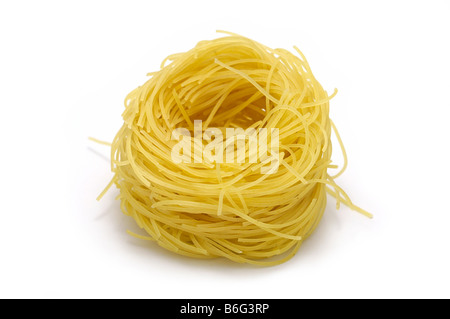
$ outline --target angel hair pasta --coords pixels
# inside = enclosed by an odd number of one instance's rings
[[[111,161],[114,177],[105,191],[114,183],[120,191],[119,197],[122,211],[134,219],[147,236],[133,234],[140,238],[155,241],[162,247],[179,254],[196,258],[224,257],[236,262],[260,265],[276,265],[289,260],[316,228],[325,210],[327,192],[336,198],[338,209],[341,202],[371,218],[369,213],[354,205],[346,194],[333,180],[345,170],[347,159],[344,151],[345,164],[338,174],[331,176],[328,169],[337,167],[331,164],[332,147],[330,139],[333,129],[343,149],[338,132],[329,117],[329,102],[336,92],[329,96],[313,75],[304,55],[296,48],[298,56],[284,49],[273,49],[240,35],[225,32],[226,36],[212,40],[200,42],[188,52],[170,55],[162,63],[160,70],[149,74],[150,79],[127,96],[123,115],[124,123],[112,143]]]

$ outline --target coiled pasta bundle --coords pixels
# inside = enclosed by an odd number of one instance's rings
[[[120,190],[119,198],[123,212],[132,217],[149,236],[135,235],[141,238],[157,241],[160,246],[182,255],[199,258],[224,257],[237,262],[261,265],[277,265],[291,258],[317,226],[325,210],[327,191],[337,199],[337,207],[341,202],[370,217],[368,213],[354,205],[345,193],[334,181],[334,177],[330,176],[332,147],[330,137],[334,125],[329,117],[329,100],[334,96],[329,96],[315,78],[303,54],[297,49],[299,57],[283,49],[272,49],[243,36],[229,33],[224,37],[200,42],[188,52],[171,55],[163,62],[160,70],[150,74],[150,79],[127,96],[123,116],[124,124],[112,142],[112,167],[114,177],[109,186],[115,184]],[[277,130],[278,149],[266,149],[259,138],[259,151],[252,150],[251,135],[242,150],[245,154],[262,155],[255,162],[235,154],[241,131],[259,133],[262,129]],[[223,135],[231,128],[238,132],[223,139],[224,147],[215,148],[215,160],[205,155],[206,144],[205,135],[209,128],[216,128],[214,141],[219,142],[220,131]],[[172,155],[177,144],[188,152],[176,162]],[[180,139],[194,135],[186,144],[180,146]],[[273,170],[263,172],[271,162],[277,164]]]

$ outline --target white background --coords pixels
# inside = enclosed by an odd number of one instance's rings
[[[337,298],[450,297],[450,250],[449,167],[450,1],[173,1],[1,1],[0,8],[1,197],[0,228],[0,297],[28,297],[249,298]],[[215,29],[223,29],[243,34],[272,47],[292,48],[295,44],[305,53],[317,78],[328,92],[339,89],[338,95],[331,103],[331,116],[339,128],[350,158],[349,169],[338,181],[356,203],[373,213],[376,219],[369,220],[344,207],[338,212],[331,197],[321,225],[291,261],[278,267],[258,268],[220,260],[202,261],[176,256],[154,245],[126,235],[126,229],[137,230],[132,221],[121,214],[115,188],[99,203],[94,200],[110,178],[108,148],[86,140],[89,136],[111,141],[122,122],[123,99],[127,93],[145,81],[147,72],[157,70],[162,59],[169,54],[190,49],[198,40],[216,38]],[[341,162],[337,151],[335,161]]]

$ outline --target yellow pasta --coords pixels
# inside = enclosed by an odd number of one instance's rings
[[[137,238],[154,240],[161,246],[178,254],[198,258],[224,257],[236,262],[268,266],[280,264],[293,257],[303,242],[316,229],[325,209],[327,192],[337,199],[337,208],[341,202],[371,218],[369,213],[354,205],[346,194],[333,180],[345,170],[347,159],[344,149],[344,168],[335,176],[328,175],[328,169],[337,167],[331,164],[331,131],[335,131],[342,148],[342,142],[329,116],[329,101],[334,95],[329,96],[313,75],[304,55],[296,48],[299,57],[283,49],[272,49],[248,38],[224,31],[226,36],[208,41],[201,41],[190,51],[170,56],[163,62],[160,70],[149,74],[150,80],[130,93],[125,100],[124,123],[111,145],[111,166],[115,177],[105,191],[114,183],[118,188],[122,211],[133,218],[148,236],[134,234]],[[231,161],[224,162],[205,160],[208,141],[194,138],[190,148],[196,160],[189,161],[186,156],[179,164],[170,157],[179,140],[173,137],[174,130],[182,128],[194,136],[198,121],[202,121],[200,136],[205,136],[207,129],[218,128],[217,134],[231,128],[253,129],[259,132],[276,129],[279,137],[279,154],[273,158],[266,154],[254,163],[249,160],[251,154],[256,156],[249,141],[244,147],[249,157],[240,160],[232,154],[234,147],[228,138],[225,142],[231,148],[224,148]],[[263,174],[262,170],[271,160],[279,165],[277,171]]]

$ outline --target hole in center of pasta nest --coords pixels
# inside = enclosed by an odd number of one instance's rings
[[[196,120],[202,120],[204,125],[209,120],[208,127],[227,128],[241,128],[245,129],[264,119],[266,115],[267,104],[266,97],[251,84],[246,80],[239,81],[230,91],[231,81],[227,82],[209,83],[203,83],[198,87],[192,87],[193,92],[191,95],[187,94],[188,98],[183,101],[184,106],[192,123]],[[177,125],[179,127],[188,127],[188,123],[184,120]],[[262,82],[261,85],[266,85]]]

